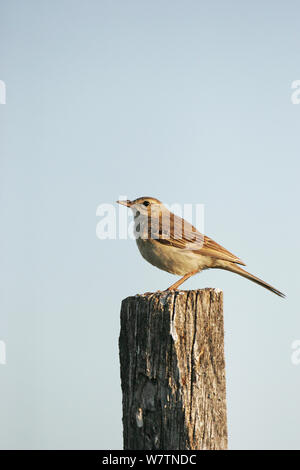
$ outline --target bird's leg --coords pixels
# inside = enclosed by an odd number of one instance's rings
[[[171,285],[168,289],[166,289],[167,291],[171,290],[175,290],[184,282],[189,278],[198,272],[198,270],[195,270],[185,275],[175,283]]]

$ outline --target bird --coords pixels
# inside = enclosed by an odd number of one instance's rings
[[[245,266],[243,261],[207,236],[202,234],[191,224],[182,218],[169,211],[162,202],[153,197],[140,197],[133,200],[119,200],[116,202],[131,209],[134,215],[134,224],[136,243],[143,258],[150,263],[160,269],[176,275],[182,276],[179,280],[166,289],[166,291],[177,290],[180,285],[192,276],[204,270],[217,268],[235,273],[248,279],[260,285],[281,297],[286,296],[274,287],[243,269],[240,265]]]

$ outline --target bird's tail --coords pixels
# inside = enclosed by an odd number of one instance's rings
[[[256,283],[262,286],[281,297],[285,298],[285,294],[284,294],[272,286],[257,277],[246,271],[242,268],[236,264],[227,262],[226,265],[224,262],[223,266],[218,266],[222,269],[228,270],[232,272],[236,273]]]

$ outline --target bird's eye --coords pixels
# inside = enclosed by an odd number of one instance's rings
[[[149,207],[150,202],[149,201],[145,201],[144,200],[143,205],[147,207],[148,205]]]

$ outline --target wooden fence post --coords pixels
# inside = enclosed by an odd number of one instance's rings
[[[121,310],[121,329],[119,341],[122,392],[123,396],[123,429],[124,449],[165,450],[227,449],[227,432],[223,312],[223,293],[218,289],[207,289],[188,291],[162,292],[129,297],[123,300]]]

